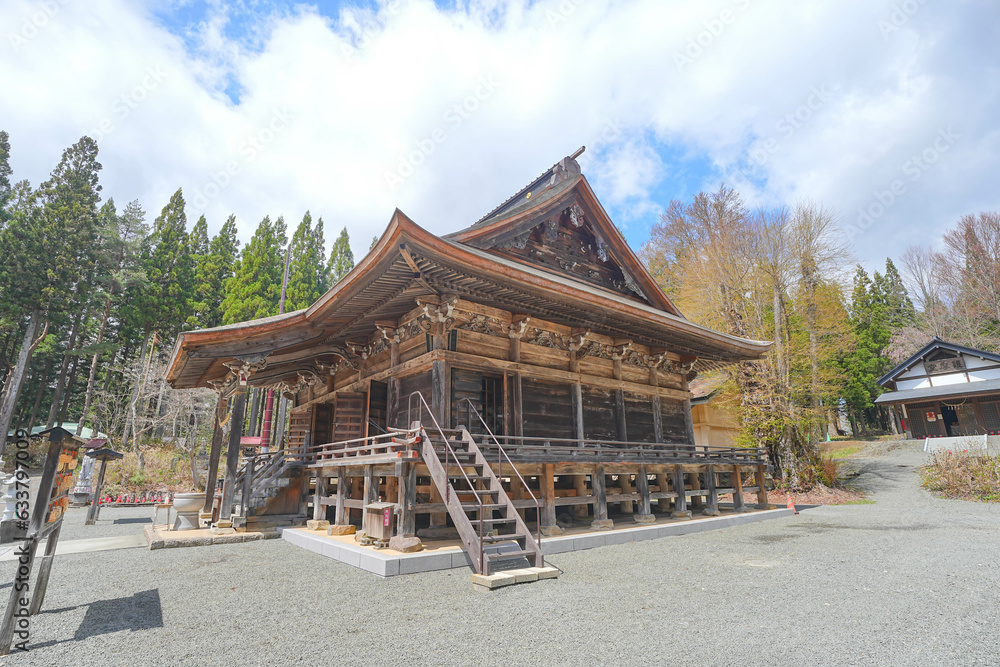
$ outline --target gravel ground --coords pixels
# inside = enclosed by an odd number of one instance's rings
[[[96,526],[86,526],[85,522],[88,508],[69,508],[61,530],[60,541],[69,540],[86,539],[98,537],[113,537],[140,534],[146,526],[151,525],[154,510],[153,506],[141,506],[139,507],[102,507]],[[165,523],[166,518],[165,510],[161,510],[158,519],[158,523]]]
[[[565,571],[559,579],[485,592],[471,586],[468,572],[458,570],[382,579],[276,540],[234,545],[154,551],[132,549],[66,556],[56,559],[44,612],[32,622],[31,652],[8,657],[4,665],[75,665],[498,664],[579,665],[683,662],[716,665],[866,665],[997,664],[1000,653],[1000,510],[998,506],[937,499],[921,489],[914,469],[926,459],[915,445],[906,445],[878,459],[859,459],[856,484],[868,491],[875,504],[819,507],[794,517],[712,532],[553,556],[550,561]],[[11,581],[13,564],[2,563],[0,581]]]

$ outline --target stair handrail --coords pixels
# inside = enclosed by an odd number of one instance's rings
[[[479,564],[480,572],[487,572],[484,560],[483,526],[485,517],[483,503],[481,494],[476,492],[476,488],[458,461],[455,453],[447,437],[435,417],[433,412],[420,391],[418,389],[407,396],[407,418],[412,427],[412,409],[414,396],[418,397],[418,421],[425,407],[430,419],[445,445],[447,452],[446,456],[445,469],[446,474],[445,479],[446,506],[450,499],[449,495],[451,490],[450,477],[450,462],[453,457],[456,465],[472,491],[479,506]],[[456,500],[461,507],[462,502],[458,499],[456,493]]]
[[[537,498],[530,489],[527,483],[521,475],[496,437],[472,402],[470,398],[463,398],[461,402],[466,403],[466,414],[467,422],[471,423],[471,416],[473,412],[491,439],[498,449],[498,471],[497,475],[498,479],[502,479],[502,459],[506,459],[525,490],[527,491],[535,505],[536,509],[536,543],[541,549],[541,509],[540,504]]]

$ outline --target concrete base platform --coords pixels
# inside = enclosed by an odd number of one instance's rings
[[[256,532],[235,532],[224,534],[214,534],[212,529],[207,528],[181,531],[172,531],[167,525],[145,526],[144,534],[147,545],[150,550],[165,548],[204,546],[215,544],[241,543],[265,539],[274,539],[281,536],[277,531]]]
[[[423,551],[416,553],[403,553],[388,549],[375,549],[357,544],[352,536],[327,535],[325,531],[310,531],[304,528],[278,527],[282,539],[313,552],[345,563],[383,577],[471,566],[471,562],[458,541],[425,541]],[[542,550],[546,555],[688,534],[775,519],[794,515],[787,507],[739,513],[726,508],[719,517],[696,516],[692,519],[657,518],[657,523],[649,525],[622,524],[610,530],[593,531],[588,528],[572,529],[562,536],[542,539]],[[505,550],[505,544],[492,545],[495,550]]]

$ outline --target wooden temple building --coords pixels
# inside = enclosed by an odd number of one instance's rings
[[[679,518],[691,517],[691,507],[717,514],[720,494],[732,494],[736,511],[744,508],[744,493],[753,490],[763,504],[764,450],[695,445],[688,383],[700,372],[764,355],[771,344],[734,337],[688,322],[656,284],[603,209],[575,159],[578,153],[560,161],[480,221],[444,237],[431,234],[397,210],[379,241],[355,268],[308,309],[243,323],[180,334],[170,363],[167,380],[176,388],[215,387],[229,403],[231,433],[222,516],[228,517],[238,494],[243,522],[329,520],[341,535],[359,524],[365,507],[384,500],[394,548],[410,551],[437,528],[456,528],[476,570],[488,574],[494,560],[524,556],[541,566],[540,535],[560,533],[559,522],[592,520],[595,529],[610,528],[614,519],[652,522],[654,509]],[[293,400],[286,443],[240,470],[236,459],[248,387],[270,387]],[[218,461],[221,429],[217,427],[211,460]],[[505,553],[491,552],[490,544],[517,544]]]

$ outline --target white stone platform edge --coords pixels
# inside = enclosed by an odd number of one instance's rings
[[[471,562],[463,550],[457,547],[444,550],[395,555],[386,554],[355,544],[335,541],[302,528],[277,527],[282,539],[310,551],[384,577],[472,566]],[[794,512],[786,507],[770,510],[759,510],[740,514],[730,513],[715,517],[706,517],[685,521],[675,521],[668,524],[632,527],[623,529],[547,538],[542,539],[543,554],[549,555],[604,546],[684,535],[792,516]]]

